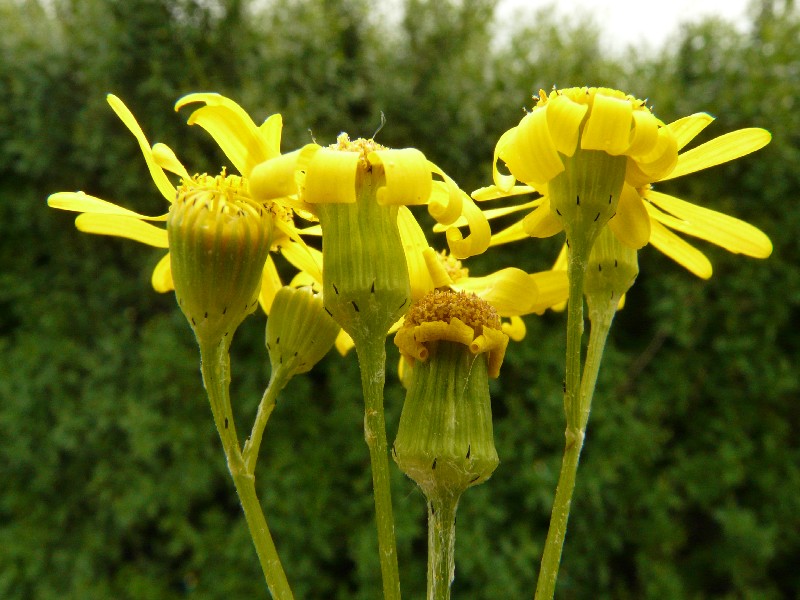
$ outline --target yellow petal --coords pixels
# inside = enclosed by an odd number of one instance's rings
[[[522,228],[528,236],[542,238],[549,237],[558,233],[563,230],[563,225],[561,221],[550,209],[549,199],[546,199],[542,204],[524,218],[522,222]]]
[[[404,249],[408,268],[412,299],[416,300],[431,291],[434,287],[423,252],[430,249],[422,229],[408,207],[400,206],[398,213],[398,225],[400,236]]]
[[[671,131],[666,127],[662,127],[658,129],[656,142],[649,152],[641,155],[632,155],[637,167],[646,177],[648,183],[662,179],[675,168],[678,158],[677,142]],[[627,182],[636,187],[642,187],[630,181]],[[626,174],[626,180],[628,180],[627,173]]]
[[[307,170],[309,164],[320,148],[315,144],[309,144],[300,149],[268,160],[257,165],[252,169],[249,179],[249,191],[256,200],[263,201],[297,195],[301,177],[301,172]]]
[[[580,125],[588,109],[588,105],[575,102],[565,95],[558,95],[548,101],[545,107],[550,135],[558,152],[571,157],[576,150],[580,131]]]
[[[75,222],[76,228],[82,232],[103,235],[108,235],[130,239],[152,246],[164,249],[168,248],[168,238],[167,231],[144,222],[136,218],[125,216],[89,213],[83,213],[76,218]]]
[[[260,290],[259,295],[259,302],[264,312],[268,315],[271,309],[272,304],[277,293],[282,288],[282,283],[273,260],[271,256],[268,256],[263,270]]]
[[[506,175],[499,172],[497,168],[497,164],[500,159],[501,154],[505,152],[506,147],[515,140],[517,132],[517,127],[508,130],[502,134],[495,146],[492,165],[492,174],[495,185],[500,191],[508,191],[512,189],[516,182],[516,177],[512,174]]]
[[[483,277],[470,277],[458,280],[451,287],[456,290],[474,293],[491,304],[501,317],[529,314],[536,302],[538,294],[535,282],[531,279],[527,273],[517,268],[509,267]]]
[[[280,155],[280,146],[283,122],[281,114],[273,114],[264,121],[259,127],[259,132],[265,146],[267,154],[274,157]]]
[[[715,119],[707,113],[697,113],[692,115],[679,119],[667,125],[672,132],[676,139],[678,151],[681,149],[693,139]]]
[[[542,203],[543,198],[538,198],[534,200],[523,204],[503,207],[494,209],[482,210],[484,216],[489,220],[509,215],[518,212],[525,211],[538,206]],[[460,217],[451,225],[458,227],[465,226],[467,223],[465,217]],[[446,226],[436,223],[433,228],[433,232],[442,232],[446,230]]]
[[[657,142],[658,138],[658,120],[649,112],[642,110],[635,110],[632,114],[634,125],[631,135],[631,141],[629,147],[626,151],[626,154],[635,156],[648,153],[653,149]]]
[[[521,182],[540,188],[565,169],[551,135],[547,122],[547,116],[545,108],[537,108],[523,118],[518,126],[512,130],[516,133],[510,138],[500,153],[500,157],[506,164],[511,173]]]
[[[518,316],[511,316],[509,321],[502,322],[501,326],[502,332],[508,336],[512,341],[521,341],[526,336],[526,327],[524,321]]]
[[[596,150],[603,151],[611,155],[619,155],[624,153],[630,145],[630,136],[632,124],[632,107],[629,100],[615,98],[597,93],[594,98],[593,105],[581,137],[581,148],[587,150]]]
[[[428,166],[432,173],[441,177],[442,181],[434,180],[428,206],[428,212],[440,225],[450,225],[457,221],[463,214],[463,206],[465,199],[469,204],[473,202],[461,188],[451,178],[435,164],[428,160]]]
[[[384,169],[386,184],[378,189],[376,193],[377,202],[382,205],[419,205],[427,203],[431,195],[432,185],[431,170],[423,153],[413,148],[373,151],[366,157],[371,164],[381,164]]]
[[[521,240],[529,237],[523,227],[523,221],[521,220],[491,236],[490,246],[496,246]]]
[[[167,215],[151,217],[134,212],[107,201],[86,194],[82,192],[58,192],[49,196],[47,201],[49,207],[65,210],[98,214],[125,216],[132,217],[137,219],[155,221],[166,221]]]
[[[452,254],[458,259],[462,259],[482,253],[488,248],[491,240],[491,230],[488,222],[483,214],[466,194],[462,192],[463,196],[462,203],[462,211],[469,228],[469,234],[465,239],[457,227],[452,227],[446,231],[446,237]]]
[[[321,203],[356,203],[356,191],[355,187],[356,173],[361,156],[359,152],[340,151],[323,148],[319,148],[312,157],[307,168],[303,198],[307,202],[312,204]]]
[[[189,116],[188,125],[199,125],[208,132],[242,175],[248,177],[252,169],[256,165],[277,155],[262,136],[259,129],[244,109],[232,100],[218,94],[210,93],[198,93],[185,96],[177,101],[175,111],[189,104],[201,101],[207,105],[197,109]]]
[[[531,193],[537,191],[532,187],[527,185],[515,186],[512,187],[508,190],[504,190],[495,185],[480,188],[474,191],[471,195],[473,199],[479,202],[490,200]]]
[[[629,185],[624,184],[616,214],[610,219],[608,226],[620,242],[633,249],[638,250],[648,243],[650,235],[650,219],[643,202],[637,191]]]
[[[423,251],[422,255],[432,284],[432,288],[449,287],[454,283],[449,273],[445,268],[440,256],[432,248],[428,247]]]
[[[340,330],[334,343],[335,346],[340,355],[344,356],[354,347],[354,343],[352,339],[344,330]]]
[[[528,275],[537,287],[539,293],[536,302],[531,308],[531,312],[538,314],[542,314],[546,309],[555,307],[566,303],[569,295],[567,270],[549,270]]]
[[[156,162],[161,168],[178,175],[185,180],[190,180],[190,175],[170,147],[162,143],[155,143],[152,148],[153,157]]]
[[[151,282],[154,289],[160,293],[164,293],[174,290],[174,285],[171,270],[170,254],[168,253],[159,260],[151,276]]]
[[[657,221],[651,221],[651,229],[650,244],[680,264],[699,277],[707,280],[713,273],[711,264],[705,255],[701,252],[667,229]]]
[[[661,178],[661,181],[671,179],[734,160],[760,149],[768,144],[771,139],[771,134],[766,130],[759,128],[749,128],[738,130],[721,136],[707,142],[680,155],[676,167],[666,176]]]
[[[175,188],[169,180],[164,171],[156,162],[153,156],[152,149],[144,133],[133,115],[124,103],[116,96],[109,94],[107,100],[110,106],[137,140],[148,167],[149,171],[154,182],[165,199],[171,203],[174,199],[175,195]]]
[[[318,250],[303,243],[293,240],[280,246],[281,254],[296,268],[307,273],[315,279],[318,283],[322,283],[322,253]]]
[[[772,252],[773,246],[768,236],[756,227],[733,217],[651,190],[646,195],[646,199],[670,214],[665,215],[659,211],[651,211],[652,216],[672,229],[706,240],[720,246],[733,253],[739,253],[758,258],[767,258]],[[676,219],[669,219],[672,214]]]

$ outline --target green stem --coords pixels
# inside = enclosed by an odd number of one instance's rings
[[[269,418],[276,405],[278,395],[291,379],[290,372],[279,367],[273,371],[270,380],[259,404],[251,433],[245,444],[242,452],[246,471],[254,475],[264,431]]]
[[[456,513],[458,502],[458,496],[445,496],[428,501],[428,576],[427,583],[428,587],[427,600],[449,600],[451,587],[454,576],[455,565],[454,561]]]
[[[269,590],[273,597],[279,600],[292,600],[293,596],[279,558],[256,493],[254,475],[246,470],[236,433],[229,397],[230,367],[227,342],[223,342],[217,345],[200,343],[202,377],[210,402],[213,416],[223,447],[227,461],[264,574]]]
[[[390,476],[383,399],[386,354],[385,349],[385,338],[378,339],[355,340],[360,367],[363,392],[365,403],[365,418],[364,422],[365,438],[369,451],[371,464],[380,562],[385,600],[400,600],[400,587],[390,483]]]
[[[576,476],[577,468],[584,437],[580,427],[580,384],[581,346],[584,323],[583,312],[583,287],[589,250],[578,248],[573,244],[568,265],[569,273],[569,300],[568,304],[564,404],[567,423],[565,448],[538,579],[535,596],[536,600],[551,600],[554,595]]]
[[[576,382],[574,377],[567,377],[567,394],[571,402],[566,406],[568,422],[567,438],[544,554],[535,596],[536,600],[551,600],[554,596],[560,562],[580,455],[584,441],[594,392],[605,346],[617,305],[616,301],[602,304],[600,309],[590,309],[591,326],[587,354],[582,377],[577,383],[579,393],[574,394]],[[568,313],[568,374],[570,367],[570,353],[569,342],[578,326]],[[570,298],[581,297],[581,310],[579,327],[583,329],[582,296],[572,296],[574,276],[570,273]],[[580,361],[580,346],[576,353]]]

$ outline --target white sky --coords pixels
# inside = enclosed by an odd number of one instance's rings
[[[602,31],[601,43],[604,48],[610,50],[621,50],[632,45],[640,48],[659,49],[667,39],[675,34],[681,22],[695,22],[706,16],[719,16],[732,23],[740,29],[745,29],[748,0],[637,0],[500,0],[497,16],[499,20],[511,17],[520,10],[532,11],[555,4],[557,13],[567,15],[593,14]]]

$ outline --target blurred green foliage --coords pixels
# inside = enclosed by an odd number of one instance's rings
[[[796,599],[800,593],[800,490],[799,397],[800,247],[800,17],[792,2],[755,1],[747,33],[713,18],[685,27],[659,55],[601,55],[598,29],[588,20],[567,21],[550,10],[495,23],[493,0],[410,1],[378,8],[365,0],[1,0],[0,13],[0,333],[0,597],[8,600],[226,598],[264,597],[260,570],[224,463],[200,381],[196,345],[171,296],[153,293],[148,277],[160,254],[130,242],[78,234],[69,214],[47,209],[44,198],[53,191],[81,189],[151,215],[164,211],[135,142],[104,102],[113,91],[131,107],[152,141],[167,142],[193,171],[216,171],[225,159],[202,132],[190,128],[169,108],[184,92],[219,91],[239,101],[259,121],[275,111],[285,114],[284,149],[308,141],[331,142],[340,130],[369,137],[386,114],[379,140],[390,146],[416,145],[469,190],[488,183],[493,144],[541,86],[610,85],[649,99],[665,122],[701,110],[717,116],[708,137],[746,126],[766,126],[775,137],[759,154],[659,187],[750,221],[772,236],[776,252],[767,262],[743,259],[704,245],[716,267],[711,281],[699,281],[649,247],[640,253],[641,274],[612,333],[582,460],[557,597],[580,599]],[[375,599],[380,586],[356,357],[331,355],[308,377],[291,382],[270,422],[257,484],[297,598]],[[510,350],[500,379],[492,384],[500,467],[489,483],[466,494],[460,507],[455,598],[519,598],[532,596],[562,449],[563,315],[527,318],[528,337]],[[413,484],[395,471],[394,489],[402,580],[407,598],[423,596],[425,566],[425,504]],[[234,395],[243,423],[250,422],[268,374],[261,315],[245,321],[234,345]],[[495,250],[469,263],[475,273],[513,264],[531,270],[549,266],[561,242],[548,239]],[[389,344],[388,431],[392,438],[404,394],[394,377],[397,354]]]

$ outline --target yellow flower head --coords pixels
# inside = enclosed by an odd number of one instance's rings
[[[326,147],[310,144],[292,154],[291,159],[269,160],[255,167],[251,176],[252,191],[255,197],[265,199],[279,196],[287,192],[296,193],[310,212],[316,212],[315,206],[330,204],[352,204],[356,202],[360,173],[378,170],[382,173],[382,185],[375,191],[375,201],[382,206],[405,206],[426,205],[429,212],[439,224],[447,227],[447,239],[452,253],[461,259],[481,253],[489,246],[490,232],[488,222],[469,196],[460,189],[454,181],[420,151],[414,148],[388,149],[370,139],[351,139],[343,132],[332,146]],[[457,228],[465,224],[469,229],[469,235],[465,238]]]
[[[644,102],[617,90],[583,87],[541,92],[536,105],[515,127],[505,132],[496,145],[493,171],[494,185],[476,191],[472,196],[480,201],[538,190],[542,197],[524,207],[536,206],[523,220],[493,237],[492,244],[510,242],[527,236],[546,237],[565,229],[570,239],[570,227],[594,228],[593,239],[606,223],[618,239],[629,248],[638,249],[649,242],[697,275],[706,278],[711,275],[711,265],[704,255],[670,230],[678,231],[715,243],[732,252],[763,258],[772,252],[772,244],[764,233],[747,223],[652,190],[652,184],[671,179],[738,158],[765,146],[771,139],[769,132],[758,128],[743,129],[722,136],[679,155],[680,150],[702,131],[714,118],[704,113],[697,113],[666,125],[656,118]],[[595,198],[582,197],[580,191],[591,188],[604,190]],[[511,174],[501,174],[497,167],[498,161],[503,161]]]
[[[474,294],[470,294],[448,290],[435,290],[414,304],[406,315],[404,323],[396,335],[395,342],[402,354],[410,363],[427,360],[429,353],[427,344],[439,341],[457,342],[466,346],[473,355],[488,353],[488,373],[490,377],[497,377],[504,357],[509,337],[501,331],[500,317],[491,305]]]
[[[236,131],[236,143],[227,144],[222,148],[242,175],[248,174],[252,163],[278,157],[282,123],[280,115],[273,115],[258,128],[241,108],[232,101],[216,94],[193,94],[179,101],[179,107],[191,101],[205,100],[211,104],[206,111],[195,116],[195,120],[222,136],[227,128]],[[105,200],[80,192],[58,192],[47,198],[50,207],[82,213],[76,219],[76,227],[83,232],[129,238],[158,248],[169,249],[168,231],[149,222],[167,222],[168,214],[152,217],[140,214]],[[132,113],[118,97],[108,94],[107,99],[111,107],[138,142],[152,178],[159,191],[171,207],[182,188],[203,186],[207,175],[191,175],[169,147],[161,143],[151,145]],[[291,205],[291,199],[276,198],[267,203],[260,203],[274,219],[273,250],[280,249],[291,263],[321,280],[320,268],[312,250],[304,245],[295,228],[291,211],[283,205]],[[268,310],[275,293],[281,285],[271,256],[264,266],[263,281],[259,298],[263,307]],[[152,276],[153,287],[158,293],[174,290],[169,252],[157,263]],[[249,185],[246,178],[238,179],[234,186],[238,195],[249,199]],[[168,173],[177,175],[182,183],[176,185],[171,182]],[[223,187],[234,182],[224,176],[218,183]]]

